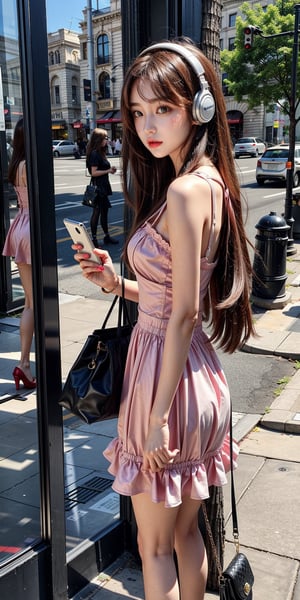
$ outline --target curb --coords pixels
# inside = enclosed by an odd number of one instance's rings
[[[292,434],[300,434],[300,371],[299,369],[287,384],[279,396],[273,402],[268,413],[262,416],[260,422],[263,427],[268,429],[272,429],[276,431]]]

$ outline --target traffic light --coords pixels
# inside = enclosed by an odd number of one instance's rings
[[[89,102],[91,101],[91,80],[85,79],[83,79],[84,97],[84,101]]]
[[[248,25],[250,26],[245,27],[244,30],[244,47],[246,50],[250,50],[252,48],[253,42],[254,26]]]

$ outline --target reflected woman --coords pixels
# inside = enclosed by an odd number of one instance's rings
[[[26,389],[34,389],[36,386],[36,381],[32,374],[30,366],[30,353],[34,330],[31,254],[30,241],[30,223],[26,169],[23,119],[20,119],[16,125],[14,133],[13,144],[13,151],[8,171],[8,181],[14,186],[18,200],[18,212],[9,229],[5,242],[2,255],[14,257],[17,266],[24,291],[25,299],[25,303],[20,323],[20,338],[21,352],[20,361],[13,371],[13,376],[15,381],[16,389],[19,390],[21,381]]]

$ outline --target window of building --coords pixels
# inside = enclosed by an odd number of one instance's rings
[[[60,64],[60,52],[61,51],[57,50],[55,52],[55,62],[56,64]]]
[[[55,104],[60,104],[60,90],[59,85],[55,85],[54,88],[54,98]]]
[[[21,80],[20,69],[18,65],[17,67],[10,68],[9,72],[11,80],[15,81],[19,81]]]
[[[220,38],[220,50],[222,51],[224,48],[224,43],[223,38]]]
[[[97,42],[97,64],[105,64],[109,62],[109,42],[108,37],[106,34],[102,34],[98,37]]]
[[[229,27],[235,27],[236,25],[236,21],[237,13],[231,13],[233,14],[229,14]]]
[[[82,56],[83,60],[87,60],[87,42],[83,42],[82,45]]]
[[[78,56],[78,52],[74,50],[73,52],[72,50],[72,62],[77,63],[78,63],[79,58]]]
[[[229,37],[228,44],[228,48],[230,51],[235,49],[235,37],[231,37],[230,39]]]
[[[49,54],[49,64],[52,65],[54,64],[54,53],[51,51]]]
[[[99,77],[99,95],[100,99],[106,99],[110,98],[110,77],[108,73],[106,72],[102,72]]]
[[[78,86],[78,82],[76,77],[72,77],[71,91],[72,97],[72,104],[78,104],[79,102]]]

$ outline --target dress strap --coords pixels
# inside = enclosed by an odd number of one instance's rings
[[[167,201],[165,201],[153,214],[149,220],[150,223],[152,227],[155,227],[164,211],[165,210],[167,205]]]
[[[210,254],[212,245],[216,222],[216,194],[215,187],[212,183],[212,181],[216,182],[216,183],[220,184],[223,189],[223,193],[225,190],[225,186],[223,182],[218,179],[209,176],[205,173],[201,173],[196,171],[192,173],[192,174],[206,180],[210,187],[211,191],[211,200],[212,220],[210,232],[209,240],[206,252],[204,257],[208,258]]]

